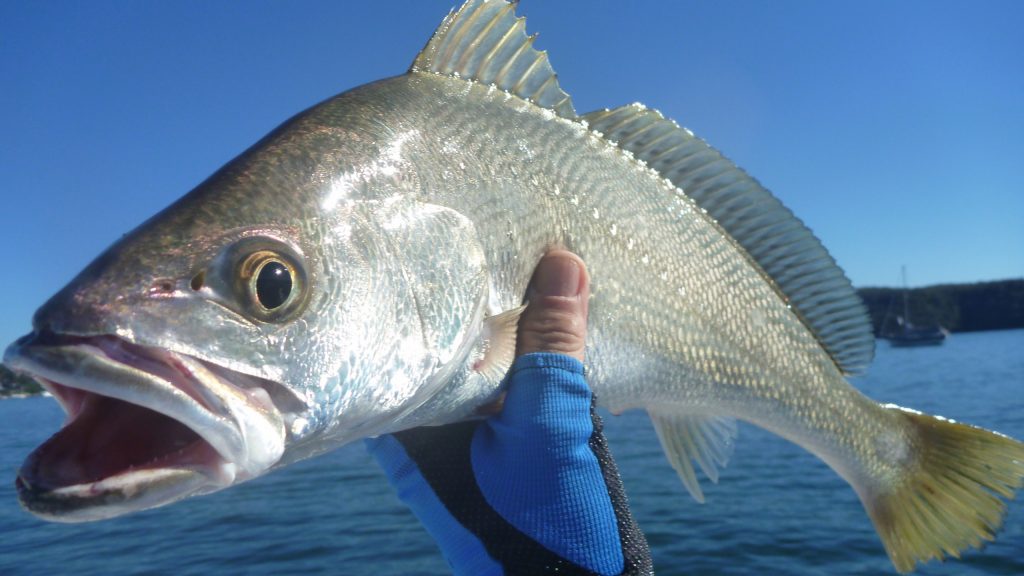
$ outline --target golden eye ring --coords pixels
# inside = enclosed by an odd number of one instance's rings
[[[249,255],[240,264],[238,277],[240,290],[243,303],[256,319],[267,322],[277,322],[286,319],[297,309],[305,289],[303,276],[292,259],[282,254],[267,250],[260,250]]]

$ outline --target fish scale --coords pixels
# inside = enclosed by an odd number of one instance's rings
[[[553,122],[533,109],[514,102],[509,115],[507,96],[476,85],[447,88],[421,85],[469,82],[452,77],[427,77],[400,85],[403,92],[386,98],[406,101],[425,100],[413,108],[425,108],[421,125],[444,109],[461,110],[454,103],[441,100],[437,93],[457,94],[460,99],[478,97],[500,109],[472,109],[460,120],[451,112],[424,132],[453,143],[467,125],[482,133],[508,133],[512,142],[528,136],[540,147],[567,150],[587,138],[596,153],[592,159],[578,154],[569,171],[558,165],[562,154],[540,155],[534,163],[518,167],[519,176],[531,169],[540,183],[554,173],[570,187],[555,200],[530,187],[513,188],[522,178],[506,183],[500,193],[488,193],[504,200],[480,214],[475,211],[480,191],[426,186],[428,202],[449,206],[476,221],[486,253],[518,255],[522,264],[505,276],[514,283],[496,288],[509,308],[523,293],[537,256],[553,244],[564,243],[584,257],[595,279],[592,306],[595,351],[590,365],[592,385],[604,404],[616,410],[659,403],[676,403],[684,410],[690,406],[680,400],[680,388],[704,406],[715,405],[722,412],[752,421],[792,439],[823,432],[832,419],[819,416],[839,412],[837,421],[862,423],[874,417],[889,419],[870,402],[847,402],[832,390],[843,379],[818,343],[732,241],[692,204],[680,208],[678,216],[665,208],[674,199],[663,182],[611,144],[564,122]],[[493,145],[472,148],[479,139],[468,139],[461,148],[467,157],[492,159],[467,166],[484,166],[485,172],[468,174],[465,180],[486,190],[502,180],[509,167],[501,163],[514,155]],[[503,229],[491,225],[492,211],[531,223],[536,235],[511,246]],[[595,197],[626,238],[640,239],[631,251],[619,238],[596,232],[590,199]],[[646,278],[644,283],[621,282],[615,295],[616,307],[644,312],[603,316],[604,295],[600,278]],[[778,373],[737,381],[723,370],[736,365],[757,365]],[[638,348],[664,359],[664,374],[636,364],[627,351]],[[676,339],[663,336],[675,332],[708,336],[683,348]],[[759,310],[772,321],[759,330],[748,321],[749,310]],[[661,387],[623,384],[640,378],[662,382]],[[430,165],[436,161],[409,151],[415,165]],[[670,281],[651,278],[650,268],[669,271]],[[678,298],[679,286],[694,299],[688,301]],[[823,441],[844,445],[845,435]],[[545,200],[542,208],[527,208],[539,199]],[[841,390],[854,398],[858,393],[847,386]],[[432,148],[429,141],[423,145],[428,156]],[[807,424],[799,430],[789,429],[798,423]],[[690,368],[681,379],[679,367]],[[647,255],[648,265],[635,256]],[[420,89],[426,96],[408,93]],[[598,337],[615,343],[604,345]]]

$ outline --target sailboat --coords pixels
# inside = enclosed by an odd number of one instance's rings
[[[888,333],[886,337],[892,347],[904,347],[933,346],[940,345],[945,341],[948,331],[938,324],[926,327],[921,327],[913,325],[910,320],[909,305],[909,292],[906,279],[906,268],[904,265],[901,269],[903,288],[902,294],[903,300],[903,316],[897,316],[898,329]]]

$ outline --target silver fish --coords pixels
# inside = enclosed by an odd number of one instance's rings
[[[111,246],[35,314],[32,332],[7,348],[4,364],[37,378],[68,412],[65,427],[28,457],[16,480],[21,502],[32,513],[56,521],[93,521],[218,490],[363,437],[463,420],[497,397],[514,349],[515,325],[532,268],[546,249],[560,244],[582,255],[593,278],[588,356],[589,379],[603,405],[615,412],[638,408],[649,412],[669,460],[695,499],[702,500],[696,467],[715,481],[730,452],[737,417],[773,431],[815,453],[854,487],[898,570],[991,540],[1024,473],[1024,445],[1005,436],[867,399],[844,380],[870,363],[874,342],[864,309],[845,276],[811,232],[763,187],[692,133],[640,104],[578,115],[543,53],[535,50],[512,6],[502,0],[471,0],[446,18],[406,74],[353,89],[295,116],[178,201]]]

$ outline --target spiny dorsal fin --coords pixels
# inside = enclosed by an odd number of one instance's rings
[[[719,476],[719,468],[725,467],[732,453],[737,432],[736,421],[731,418],[690,414],[661,414],[648,410],[666,456],[695,500],[704,503],[704,497],[695,473],[693,461],[697,462],[706,476],[717,484]]]
[[[545,52],[534,49],[532,45],[535,37],[525,34],[525,19],[514,15],[515,4],[500,0],[468,0],[459,10],[448,15],[412,64],[410,72],[427,72],[463,78],[487,85],[492,85],[555,112],[564,118],[576,118],[570,96],[561,89]]]
[[[591,127],[667,178],[703,209],[749,253],[845,374],[860,373],[872,361],[875,341],[865,307],[847,278],[820,242],[798,218],[757,181],[688,130],[639,103],[610,110],[600,110],[581,116]]]

